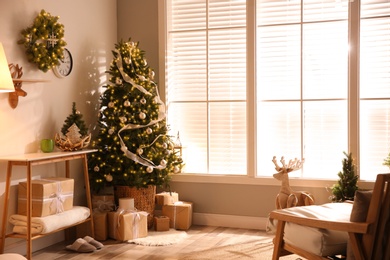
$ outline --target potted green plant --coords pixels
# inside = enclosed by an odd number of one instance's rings
[[[338,172],[339,181],[331,187],[332,197],[331,195],[331,200],[335,202],[342,202],[346,200],[353,200],[355,192],[358,188],[357,183],[359,176],[355,172],[355,167],[354,160],[351,153],[347,154],[348,153],[344,152],[345,157],[342,161],[342,171]]]

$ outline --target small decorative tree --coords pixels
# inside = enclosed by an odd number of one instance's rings
[[[390,168],[390,152],[388,155],[384,160],[383,165],[384,165]]]
[[[346,152],[343,152],[346,157],[342,161],[343,168],[342,172],[338,173],[339,178],[338,182],[331,187],[332,194],[331,200],[335,202],[341,202],[347,200],[353,200],[354,198],[355,191],[358,190],[357,182],[359,178],[359,176],[355,174],[355,167],[354,160],[351,153],[347,154]]]
[[[74,101],[72,107],[72,112],[66,119],[61,130],[62,135],[56,133],[55,138],[55,143],[57,147],[63,151],[76,151],[85,148],[90,144],[91,134],[88,134],[88,129],[85,124],[82,114],[76,109],[76,104]]]
[[[83,115],[76,109],[76,104],[77,103],[73,102],[72,107],[72,113],[67,117],[61,130],[62,134],[65,135],[67,134],[69,128],[74,124],[79,128],[79,133],[83,136],[87,135],[88,130],[83,119]]]

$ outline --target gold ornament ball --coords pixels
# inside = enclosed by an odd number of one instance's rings
[[[113,180],[113,176],[111,174],[107,174],[109,175],[105,175],[107,176],[105,177],[107,182],[111,182]]]
[[[139,114],[139,118],[143,120],[144,119],[146,118],[146,114],[142,112]]]

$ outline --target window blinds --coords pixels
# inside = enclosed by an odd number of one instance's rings
[[[168,122],[173,133],[179,131],[183,147],[183,158],[186,164],[185,172],[216,174],[246,174],[246,43],[246,2],[234,0],[169,0],[167,6],[170,17],[168,21],[167,60],[167,86]]]

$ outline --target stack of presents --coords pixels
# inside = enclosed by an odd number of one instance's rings
[[[161,232],[168,231],[170,228],[180,230],[188,230],[192,224],[192,202],[187,202],[179,201],[178,193],[174,192],[162,192],[155,195],[156,208],[161,208],[160,214],[154,216],[152,225],[148,225],[148,213],[144,211],[139,211],[134,208],[134,198],[119,198],[118,208],[115,204],[114,195],[105,195],[100,196],[94,195],[92,198],[95,240],[103,241],[109,238],[121,241],[131,240],[148,236],[148,226],[154,230]]]
[[[155,195],[155,200],[156,208],[152,225],[148,221],[148,212],[137,210],[134,206],[134,198],[120,198],[117,206],[115,203],[114,195],[92,195],[92,202],[95,239],[101,241],[107,240],[109,238],[121,241],[125,241],[148,236],[148,230],[152,229],[161,232],[167,231],[170,229],[185,230],[189,229],[192,223],[192,213],[193,211],[192,202],[187,202],[179,201],[178,193],[174,192],[162,192]],[[78,206],[73,206],[74,186],[74,180],[70,178],[58,178],[57,177],[37,180],[32,180],[32,216],[44,220],[55,215],[73,211]],[[26,216],[27,192],[27,182],[20,182],[18,186],[18,215]],[[77,235],[88,233],[89,224],[86,223],[77,227]]]

